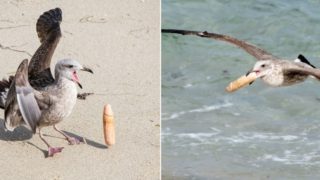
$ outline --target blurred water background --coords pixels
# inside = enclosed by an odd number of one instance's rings
[[[185,36],[162,33],[162,179],[320,179],[320,81],[311,79],[301,84],[289,87],[276,88],[268,87],[259,80],[249,86],[231,94],[224,90],[229,83],[247,72],[255,64],[255,59],[244,51],[228,43],[192,36]],[[242,0],[162,0],[162,28],[172,28],[213,32],[230,35],[249,42],[267,50],[276,56],[294,60],[300,53],[306,56],[315,66],[320,67],[320,1],[312,0],[299,1],[295,0]]]

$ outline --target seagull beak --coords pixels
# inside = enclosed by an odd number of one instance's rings
[[[247,77],[252,71],[253,70],[249,70],[246,74]]]
[[[80,70],[89,72],[93,74],[93,72],[90,68],[84,67],[83,66],[81,70],[80,68]]]
[[[256,73],[258,75],[260,72],[260,70],[252,70],[254,69],[250,70],[246,73],[246,77],[247,76],[251,73]]]
[[[82,85],[80,84],[78,76],[76,71],[74,71],[72,75],[72,79],[77,85],[78,83],[78,85],[82,90]]]
[[[249,70],[246,74],[247,77],[250,73],[256,72],[258,72],[253,70],[253,69],[251,70]],[[253,81],[248,84],[250,85],[254,83],[255,82]]]
[[[81,89],[82,89],[82,85],[78,82],[76,82]]]

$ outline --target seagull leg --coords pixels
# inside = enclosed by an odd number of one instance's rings
[[[69,145],[80,144],[80,140],[74,137],[71,137],[69,136],[59,129],[54,125],[53,124],[54,130],[55,130],[63,135],[69,143]]]
[[[53,155],[62,151],[63,147],[51,147],[50,145],[43,137],[41,130],[39,128],[39,134],[40,138],[48,147],[48,157],[52,157]]]

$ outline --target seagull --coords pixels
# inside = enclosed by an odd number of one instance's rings
[[[32,57],[29,66],[28,70],[29,76],[29,80],[32,87],[38,90],[40,90],[54,82],[54,79],[50,67],[52,56],[62,35],[60,27],[60,24],[62,20],[62,12],[60,8],[56,8],[45,12],[39,17],[36,24],[36,28],[37,34],[41,44]],[[4,109],[6,97],[14,76],[11,76],[7,79],[3,79],[0,83],[0,108]],[[77,95],[79,99],[86,99],[86,96],[93,94],[91,93],[83,93]]]
[[[25,125],[35,133],[37,127],[39,130],[39,135],[41,139],[48,147],[48,156],[51,156],[62,151],[63,147],[52,147],[43,137],[41,129],[47,126],[53,126],[54,129],[60,133],[68,140],[70,145],[79,144],[80,140],[74,137],[70,137],[56,127],[56,124],[62,121],[62,120],[70,115],[77,99],[77,85],[81,86],[77,71],[80,70],[87,71],[93,73],[90,69],[84,67],[75,60],[66,59],[58,61],[55,67],[55,75],[54,82],[41,90],[37,90],[32,87],[29,80],[28,67],[28,60],[26,59],[19,65],[9,90],[5,106],[5,128],[10,131],[12,131],[17,127],[21,125]]]
[[[31,129],[35,133],[38,126],[40,137],[48,147],[48,156],[53,156],[54,154],[62,151],[62,147],[55,148],[49,145],[42,135],[41,128],[47,126],[51,126],[65,137],[71,145],[75,144],[79,144],[79,140],[73,137],[69,137],[64,132],[57,128],[56,124],[69,116],[76,102],[77,96],[77,85],[82,88],[77,74],[78,70],[81,70],[93,73],[91,69],[83,66],[75,60],[66,59],[58,61],[55,67],[55,78],[51,72],[50,65],[52,56],[61,36],[60,24],[62,20],[62,12],[60,8],[55,8],[43,13],[39,18],[36,25],[37,31],[41,44],[31,59],[29,65],[27,59],[21,63],[15,76],[11,76],[7,79],[0,81],[0,108],[5,109],[5,126],[6,130],[12,131],[17,127],[21,125],[25,125]]]
[[[314,77],[320,80],[320,69],[318,69],[313,65],[301,54],[293,61],[288,60],[279,58],[260,48],[256,46],[242,40],[237,39],[233,37],[226,35],[214,33],[210,33],[206,31],[195,31],[172,29],[162,29],[162,33],[174,33],[184,35],[193,35],[205,38],[209,38],[213,39],[227,42],[233,44],[242,49],[257,59],[257,61],[254,66],[247,74],[256,73],[257,77],[267,84],[274,87],[288,86],[300,83],[306,80],[309,76]]]

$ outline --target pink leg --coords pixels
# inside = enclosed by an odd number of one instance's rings
[[[55,130],[63,135],[69,143],[69,145],[81,144],[79,143],[82,142],[78,139],[74,137],[71,137],[69,136],[59,129],[54,125],[55,126],[53,126]]]
[[[65,147],[49,147],[48,150],[48,157],[53,157],[54,154],[62,152],[62,149]]]
[[[44,139],[40,128],[39,130],[39,134],[40,138],[48,147],[48,157],[52,157],[53,155],[62,151],[63,147],[51,147],[49,143]]]

